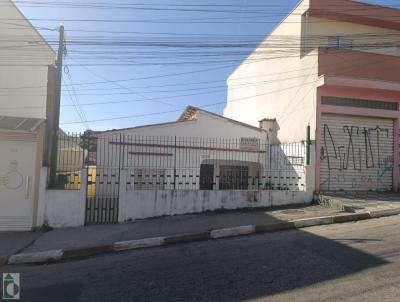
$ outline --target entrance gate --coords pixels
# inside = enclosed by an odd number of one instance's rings
[[[86,198],[85,221],[85,225],[96,224],[118,223],[120,173],[122,166],[123,151],[120,147],[120,135],[116,136],[111,136],[95,138],[90,138],[92,147],[89,149],[89,164],[87,168],[87,181]],[[90,149],[96,150],[90,153]]]

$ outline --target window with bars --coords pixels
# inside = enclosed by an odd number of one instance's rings
[[[230,166],[226,165],[224,166],[220,166],[219,174],[219,190],[247,190],[249,185],[248,178],[249,180],[249,170],[248,166]]]

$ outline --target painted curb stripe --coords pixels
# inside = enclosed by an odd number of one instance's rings
[[[301,219],[293,221],[295,225],[296,228],[300,228],[307,227],[322,225],[332,224],[333,222],[333,216],[324,216],[326,217],[321,217],[311,218]]]
[[[244,235],[250,234],[255,232],[255,226],[253,225],[249,225],[245,226],[241,226],[237,227],[227,228],[212,230],[210,234],[211,238],[215,239],[229,237]]]
[[[62,259],[63,254],[63,250],[59,249],[60,250],[54,250],[39,252],[34,253],[30,253],[16,254],[9,257],[8,263],[11,264],[32,263],[41,263],[57,261]]]
[[[397,215],[400,214],[400,208],[395,208],[397,209],[389,209],[373,211],[370,211],[370,214],[371,218],[377,218],[381,217]]]
[[[163,245],[165,241],[165,237],[155,237],[153,238],[149,238],[137,240],[123,241],[119,242],[115,242],[113,245],[113,249],[116,251],[120,251],[136,249],[144,248],[149,247],[154,247]]]

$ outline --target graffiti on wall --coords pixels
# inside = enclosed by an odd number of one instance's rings
[[[391,151],[388,155],[387,148],[387,142],[390,137],[388,128],[385,128],[378,125],[372,128],[345,125],[341,127],[339,133],[333,133],[328,124],[323,124],[323,131],[321,153],[321,163],[328,171],[328,173],[321,173],[321,188],[330,190],[333,187],[341,189],[350,188],[356,190],[365,190],[386,191],[391,189],[390,185],[383,181],[392,175],[393,167],[393,156]]]

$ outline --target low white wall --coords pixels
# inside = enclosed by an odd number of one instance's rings
[[[85,212],[86,190],[86,169],[82,170],[81,183],[81,190],[47,190],[46,187],[48,169],[43,167],[41,171],[40,188],[39,201],[37,225],[39,227],[46,222],[52,227],[56,228],[69,227],[74,227],[83,226],[85,222]]]
[[[121,186],[119,205],[119,222],[123,222],[129,220],[141,219],[169,215],[196,213],[226,209],[254,208],[265,207],[307,204],[311,203],[313,196],[313,192],[299,191],[240,191],[222,190],[218,191],[198,190],[160,190],[156,191],[144,190],[126,190],[125,186]],[[121,183],[124,183],[125,173],[121,172]],[[312,173],[309,173],[308,181],[312,181]],[[307,184],[311,190],[313,184]]]

